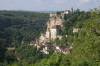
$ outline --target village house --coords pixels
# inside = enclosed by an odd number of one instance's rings
[[[63,46],[55,46],[55,50],[56,54],[57,52],[65,54],[69,54],[70,53],[72,48],[70,48]]]
[[[44,47],[40,52],[44,53],[45,54],[49,54],[48,47]]]
[[[78,33],[80,29],[78,28],[73,28],[73,33]]]

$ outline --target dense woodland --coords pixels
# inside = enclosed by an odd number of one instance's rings
[[[67,15],[65,15],[64,19],[65,19],[63,32],[62,34],[63,36],[67,34],[68,36],[67,38],[65,37],[64,36],[62,40],[55,41],[55,42],[65,46],[67,43],[72,44],[73,44],[73,49],[71,53],[67,55],[66,55],[59,53],[52,53],[48,55],[41,54],[40,52],[36,51],[36,48],[28,45],[29,43],[39,37],[41,32],[42,33],[45,32],[46,25],[46,21],[47,23],[49,17],[48,13],[27,12],[23,12],[17,11],[19,12],[11,11],[0,11],[0,66],[100,66],[100,29],[100,10],[96,9],[94,9],[90,11],[84,12],[86,11],[81,11],[79,9],[71,11],[71,13]],[[81,29],[80,30],[78,33],[74,33],[72,32],[74,27],[77,28]],[[8,51],[6,48],[8,47],[15,47],[15,50],[13,51]],[[20,60],[16,59],[19,58],[20,58]]]
[[[34,38],[38,38],[41,32],[44,32],[46,27],[46,23],[48,19],[48,14],[42,13],[33,12],[29,12],[13,11],[0,11],[0,61],[2,62],[6,62],[7,60],[7,63],[11,63],[9,62],[12,61],[16,60],[16,58],[13,53],[7,52],[7,49],[5,48],[10,47],[15,47],[17,49],[18,47],[18,50],[22,50],[23,53],[24,49],[20,48],[23,47],[20,45],[25,45],[31,43],[29,42],[36,39]],[[27,52],[29,51],[31,50],[27,50]],[[26,47],[25,48],[26,50]]]

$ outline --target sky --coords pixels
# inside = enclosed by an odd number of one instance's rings
[[[0,10],[17,10],[32,11],[52,11],[67,10],[72,8],[77,9],[78,8],[82,10],[89,10],[100,6],[100,0],[0,0]]]

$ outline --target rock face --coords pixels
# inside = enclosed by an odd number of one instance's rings
[[[58,31],[61,30],[62,26],[63,28],[63,22],[62,15],[61,14],[57,15],[59,14],[50,14],[50,18],[48,22],[47,23],[47,30],[45,36],[48,40],[55,40],[56,39],[58,35]]]
[[[51,51],[65,54],[69,54],[71,52],[72,48],[69,47],[57,46],[50,43],[48,42],[53,41],[57,39],[61,40],[62,38],[62,34],[61,36],[63,25],[64,19],[64,15],[66,15],[70,12],[64,11],[66,12],[62,12],[50,14],[50,17],[47,23],[47,26],[46,31],[43,35],[42,33],[41,35],[36,41],[34,46],[38,49],[36,50],[38,50],[44,54],[49,54],[50,52]],[[66,36],[67,38],[67,35]]]
[[[45,33],[43,35],[42,33],[39,39],[39,42],[42,43],[49,42],[47,41],[58,39],[56,38],[61,39],[61,35],[60,34],[63,27],[64,17],[65,14],[68,14],[68,11],[64,11],[66,12],[53,13],[50,13],[50,17],[47,23],[47,29]]]
[[[42,35],[38,38],[40,39],[37,39],[35,45],[37,48],[38,49],[43,49],[40,51],[46,54],[50,54],[46,51],[48,50],[42,47],[46,47],[47,44],[48,45],[48,43],[48,42],[53,41],[57,39],[61,40],[62,39],[62,35],[60,34],[62,31],[64,19],[64,15],[69,13],[67,12],[67,10],[66,12],[53,13],[51,14],[50,12],[50,17],[47,23],[47,25],[46,32],[44,34],[40,34]],[[50,45],[48,46],[47,47],[47,48],[50,47],[50,46],[54,47],[56,46],[53,46],[49,44]]]

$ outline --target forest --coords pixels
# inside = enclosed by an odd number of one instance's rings
[[[65,45],[66,43],[73,44],[73,48],[70,54],[65,55],[60,53],[52,53],[48,55],[43,54],[36,50],[36,48],[28,45],[31,41],[33,41],[40,36],[41,33],[45,32],[46,28],[46,22],[48,21],[49,17],[49,13],[30,12],[20,11],[0,11],[0,66],[100,66],[100,28],[100,10],[97,8],[96,8],[89,11],[82,11],[79,9],[72,11],[70,9],[71,13],[67,15],[65,15],[64,20],[64,26],[63,33],[61,34],[66,35],[67,33],[68,37],[67,38],[63,37],[62,40],[58,41],[54,41],[57,43],[59,42],[61,45]],[[73,33],[73,28],[77,28],[80,29],[79,32],[75,33]],[[11,51],[7,50],[8,46],[9,47],[13,47],[15,49]]]

